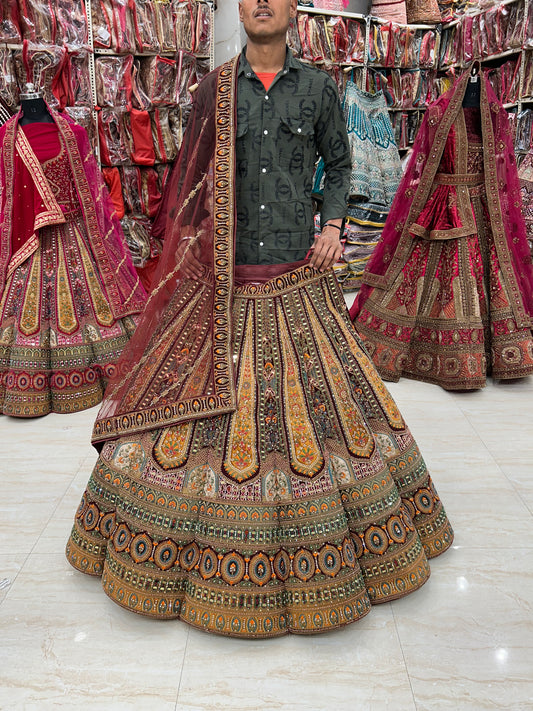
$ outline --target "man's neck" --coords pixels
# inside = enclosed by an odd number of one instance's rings
[[[249,40],[246,47],[246,58],[254,72],[264,73],[277,72],[281,70],[285,64],[286,54],[286,43],[284,37],[281,41],[264,44],[257,44]]]

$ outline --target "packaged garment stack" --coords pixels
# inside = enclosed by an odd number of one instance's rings
[[[196,84],[212,67],[213,24],[211,7],[208,3],[149,0],[101,0],[92,4],[92,18],[95,55],[95,69],[100,155],[103,173],[122,223],[128,244],[137,267],[143,267],[158,254],[160,245],[149,236],[151,224],[159,206],[163,189],[179,147],[191,104],[190,87]]]
[[[464,13],[468,6],[473,4],[467,0],[439,0],[438,5],[442,20],[443,23],[452,21]]]
[[[408,26],[391,21],[390,14],[397,6],[380,5],[381,18],[374,16],[376,8],[374,3],[370,19],[350,13],[335,14],[313,9],[300,10],[289,31],[289,44],[296,55],[302,60],[319,66],[330,74],[338,85],[347,126],[352,158],[352,172],[344,254],[334,270],[345,291],[357,290],[367,261],[378,241],[401,176],[401,166],[398,148],[407,149],[414,139],[426,107],[435,97],[435,83],[439,44],[439,33],[434,25]],[[315,177],[314,194],[320,203],[324,167],[319,163]]]
[[[486,69],[496,93],[504,105],[517,102],[521,96],[522,64],[524,58],[521,51],[524,45],[524,29],[527,18],[527,7],[525,2],[519,0],[508,4],[498,3],[474,14],[465,14],[459,21],[444,29],[442,39],[439,63],[441,68],[449,68],[453,70],[459,67],[464,67],[476,59],[488,62]]]

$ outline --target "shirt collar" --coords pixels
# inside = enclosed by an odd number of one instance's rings
[[[253,71],[246,57],[246,44],[242,50],[239,62],[238,75],[253,73]],[[295,58],[290,48],[286,47],[286,56],[283,71],[291,69],[301,69],[301,65]]]

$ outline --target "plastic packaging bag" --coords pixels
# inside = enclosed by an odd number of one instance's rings
[[[0,43],[19,43],[23,40],[20,26],[20,18],[18,8],[17,0],[2,0],[0,3]]]
[[[171,52],[175,52],[177,48],[176,34],[174,22],[174,10],[170,0],[157,0],[154,4],[155,12],[156,30],[159,43],[162,53]]]
[[[200,57],[209,57],[211,50],[212,37],[211,16],[211,11],[209,6],[205,3],[198,1],[195,5],[195,36],[194,53]]]
[[[14,111],[17,107],[19,103],[19,93],[17,81],[15,64],[13,50],[6,48],[0,48],[0,96],[5,104]]]
[[[137,51],[138,53],[151,52],[159,53],[161,49],[156,30],[156,19],[154,3],[150,0],[135,0],[131,7],[133,24]]]
[[[118,111],[112,108],[103,108],[98,113],[98,131],[100,146],[100,152],[101,160],[104,165],[112,166],[123,165],[130,162],[130,149],[128,143],[127,134],[124,123],[124,111]]]
[[[55,9],[57,21],[57,30],[56,41],[59,43],[64,43],[68,45],[70,49],[87,47],[88,43],[88,25],[85,5],[83,0],[55,0]]]
[[[89,72],[89,56],[86,50],[81,49],[70,54],[70,72],[72,93],[73,99],[72,104],[80,106],[92,106],[92,95]]]
[[[195,48],[195,16],[193,7],[191,2],[179,2],[174,5],[174,22],[176,29],[176,41],[178,49],[190,52],[193,52]]]
[[[176,60],[157,55],[156,56],[144,57],[139,60],[139,75],[142,86],[152,105],[168,105],[173,103],[176,92]]]
[[[129,109],[131,105],[133,56],[130,55],[126,56],[99,56],[95,61],[95,69],[97,92],[99,105],[103,107],[113,107],[123,109]]]

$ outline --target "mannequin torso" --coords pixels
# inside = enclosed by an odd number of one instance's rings
[[[49,112],[46,104],[43,98],[37,98],[35,99],[27,99],[21,101],[22,115],[19,122],[22,125],[39,122],[44,123],[52,123],[54,122]]]

